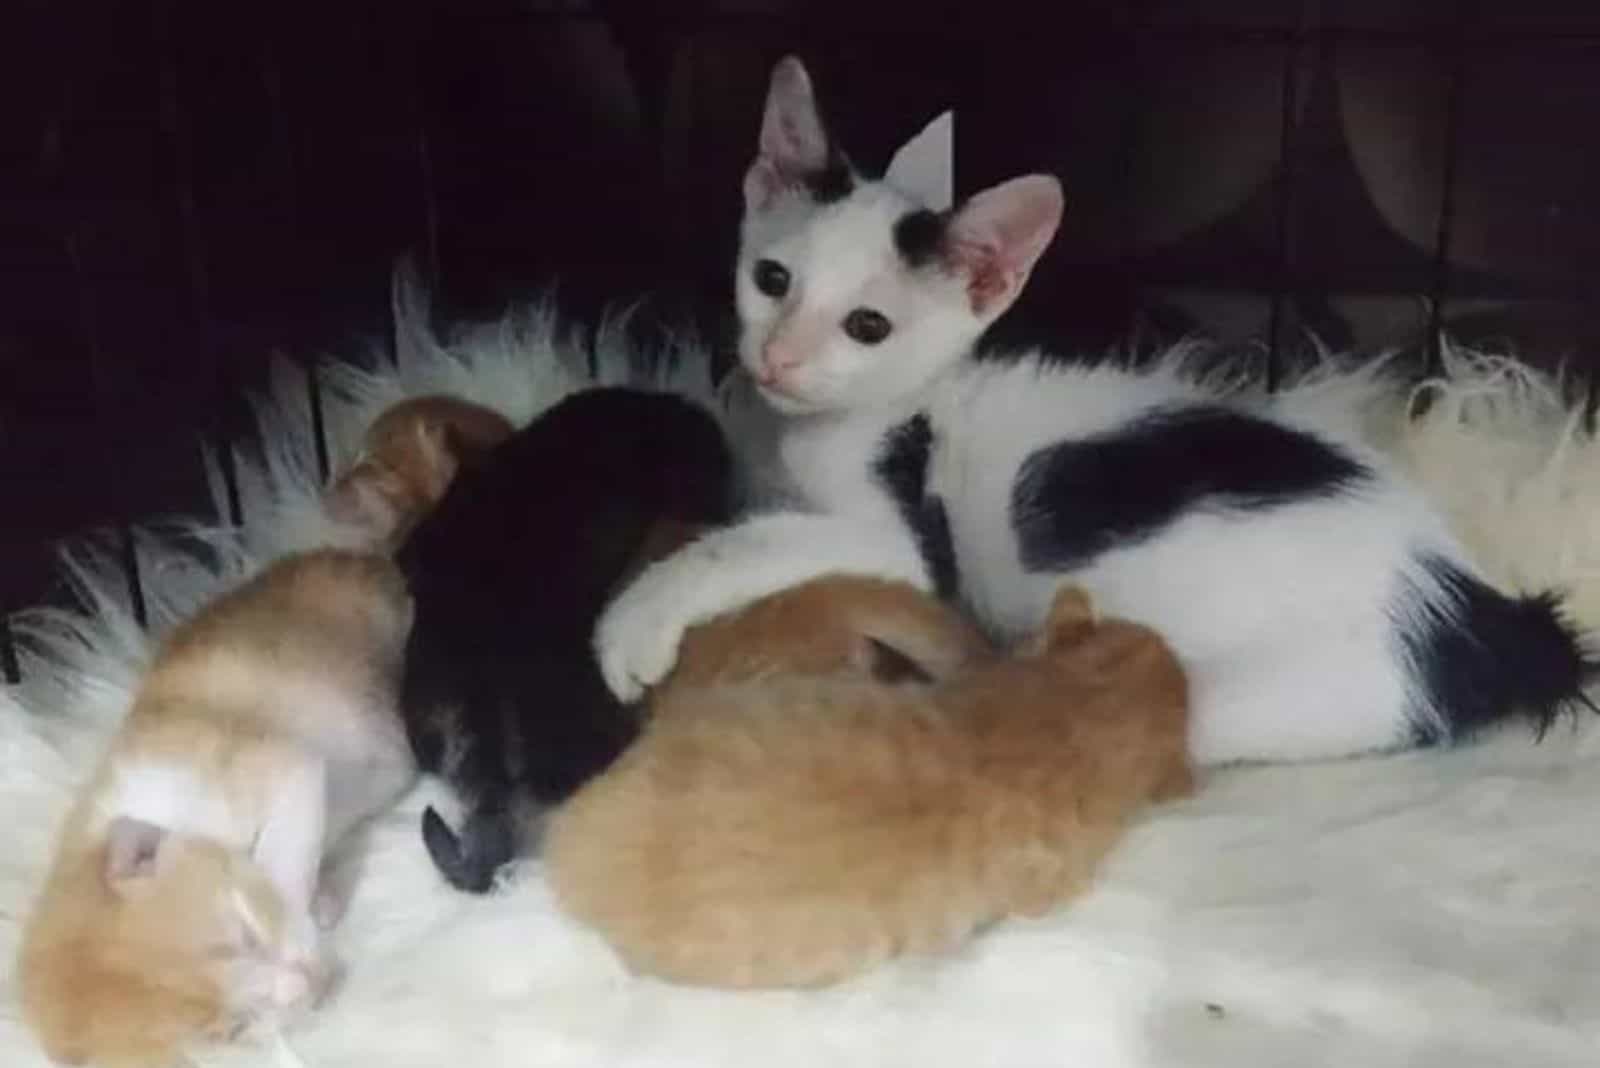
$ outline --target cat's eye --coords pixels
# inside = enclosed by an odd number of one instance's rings
[[[753,280],[756,287],[762,294],[775,299],[785,296],[789,290],[791,279],[789,271],[776,261],[769,259],[761,259],[754,265]]]
[[[876,345],[888,337],[892,330],[892,325],[886,317],[873,309],[865,308],[856,308],[849,313],[844,320],[843,327],[848,336],[859,343],[867,345]]]

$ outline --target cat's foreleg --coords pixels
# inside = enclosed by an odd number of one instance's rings
[[[326,761],[319,755],[299,752],[277,769],[267,787],[269,797],[263,819],[250,854],[282,897],[288,938],[294,955],[310,967],[321,968],[320,939],[314,911],[326,839],[328,778]]]
[[[632,701],[665,676],[675,663],[681,638],[689,627],[793,586],[829,574],[863,575],[907,582],[927,591],[932,587],[927,568],[910,531],[894,522],[870,522],[838,516],[801,513],[779,513],[755,517],[703,536],[645,570],[611,602],[598,621],[594,638],[595,653],[608,686],[621,700]]]

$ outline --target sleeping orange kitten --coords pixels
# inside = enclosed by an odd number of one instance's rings
[[[840,606],[884,596],[884,587],[834,579],[826,592],[803,586],[689,634],[679,666],[651,702],[652,718],[639,742],[553,816],[545,846],[548,870],[563,906],[603,934],[633,970],[683,982],[730,987],[814,986],[844,979],[897,954],[945,951],[984,925],[1009,915],[1040,915],[1083,891],[1103,858],[1147,803],[1189,791],[1186,678],[1170,650],[1153,632],[1127,622],[1093,619],[1086,597],[1073,589],[1058,593],[1045,629],[1014,657],[974,657],[966,624],[922,594],[903,589],[901,624],[863,635],[860,621],[885,622],[882,611],[853,618]],[[861,671],[861,650],[883,646],[904,655],[912,685],[886,685]],[[834,607],[826,614],[785,609],[825,601]],[[712,659],[734,670],[719,680]]]
[[[367,529],[376,548],[395,549],[419,520],[443,496],[461,465],[477,459],[513,433],[511,422],[491,409],[447,395],[427,395],[402,401],[385,410],[367,429],[361,453],[325,492],[324,507],[329,517]]]
[[[18,964],[25,1017],[48,1054],[58,1061],[135,1068],[170,1064],[188,1042],[274,1030],[317,1001],[331,982],[333,964],[321,945],[319,926],[333,923],[340,906],[329,892],[317,893],[323,855],[360,821],[396,800],[415,778],[411,754],[395,705],[396,680],[412,608],[402,578],[391,562],[374,555],[324,549],[283,559],[176,628],[161,648],[114,740],[65,819],[50,872],[29,919]]]

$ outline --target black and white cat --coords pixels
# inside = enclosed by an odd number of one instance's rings
[[[1194,707],[1191,748],[1198,762],[1311,759],[1462,739],[1478,728],[1521,714],[1541,726],[1578,699],[1592,668],[1553,596],[1510,598],[1488,588],[1429,502],[1361,435],[1355,411],[1308,387],[1252,398],[1216,390],[1168,366],[1142,372],[1048,361],[1042,353],[1002,362],[971,359],[981,332],[1014,302],[1058,226],[1064,201],[1056,179],[1036,174],[995,185],[951,207],[950,116],[942,116],[898,152],[881,180],[866,180],[828,138],[804,67],[791,57],[773,71],[756,158],[747,173],[737,282],[741,364],[779,419],[777,457],[801,510],[759,516],[694,543],[644,573],[601,616],[594,642],[608,685],[628,699],[667,673],[688,625],[825,571],[881,573],[961,598],[998,637],[1015,637],[1039,625],[1060,582],[1082,583],[1104,612],[1156,626],[1191,672]]]

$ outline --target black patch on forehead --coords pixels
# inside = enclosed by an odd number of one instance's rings
[[[839,151],[831,150],[826,166],[822,169],[805,175],[803,179],[806,189],[818,204],[831,204],[847,198],[855,189],[855,178],[847,159]]]
[[[925,208],[909,212],[898,219],[893,228],[893,239],[900,256],[909,268],[918,269],[938,258],[943,250],[945,231],[945,218]]]

